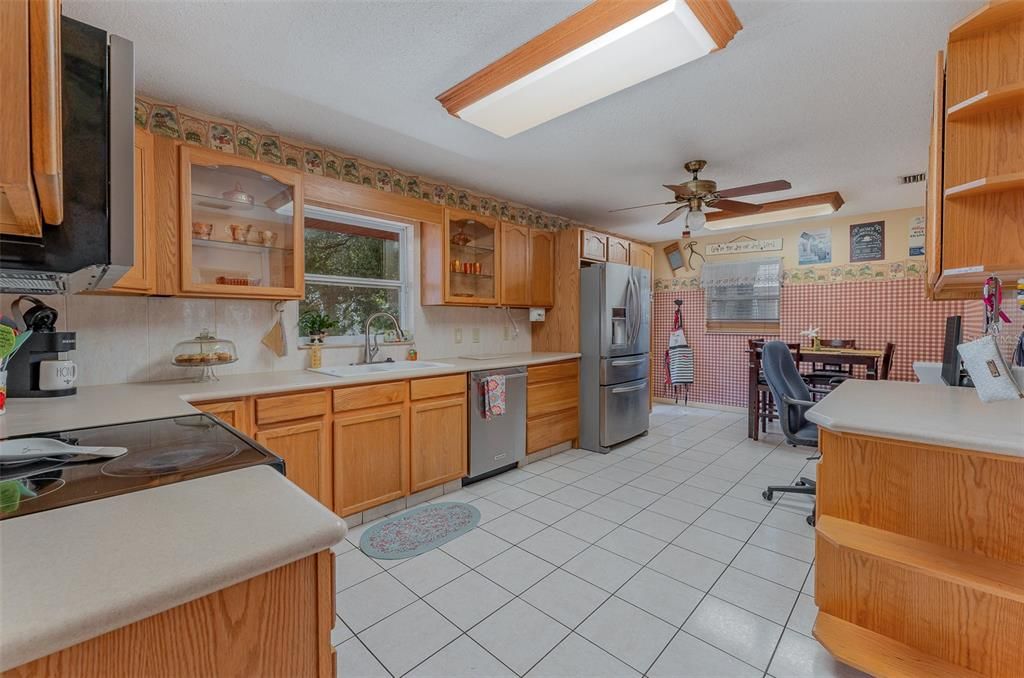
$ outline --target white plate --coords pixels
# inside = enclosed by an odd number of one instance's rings
[[[127,448],[119,447],[103,447],[73,446],[51,438],[20,438],[0,441],[0,462],[25,461],[63,455],[87,455],[112,458],[120,456],[127,452]]]

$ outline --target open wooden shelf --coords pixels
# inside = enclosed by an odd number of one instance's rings
[[[946,115],[947,121],[954,122],[972,118],[991,111],[1017,104],[1024,103],[1024,81],[985,91],[949,107]]]
[[[920,678],[941,676],[945,678],[980,678],[980,674],[924,653],[897,641],[823,612],[819,612],[812,633],[829,652],[842,661],[860,670],[875,676],[885,676],[889,678]]]
[[[1024,604],[1024,565],[999,560],[879,529],[830,516],[820,516],[816,525],[817,534],[835,545],[879,559],[886,560],[933,578],[1002,598]]]
[[[982,178],[954,186],[945,190],[944,194],[945,198],[953,200],[1006,191],[1024,189],[1024,172],[1017,172],[1009,174]]]
[[[954,26],[950,32],[948,39],[950,43],[970,38],[993,28],[997,28],[1008,22],[1024,18],[1024,3],[1012,0],[995,0],[986,6],[981,8]]]

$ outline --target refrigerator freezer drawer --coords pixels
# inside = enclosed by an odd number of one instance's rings
[[[646,378],[649,370],[649,356],[646,352],[641,354],[611,358],[602,358],[600,364],[600,384],[605,385],[620,384]]]
[[[645,378],[636,381],[600,387],[600,444],[606,448],[641,434],[649,429],[649,418],[648,401],[649,381]]]

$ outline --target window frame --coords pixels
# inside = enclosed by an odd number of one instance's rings
[[[753,290],[759,286],[756,282],[746,283],[738,285],[715,285],[704,287],[705,332],[709,334],[742,334],[775,335],[781,335],[782,288],[782,264],[781,259],[778,264],[779,279],[773,286],[777,291],[775,295],[754,295]],[[750,299],[757,297],[767,300],[775,299],[775,317],[766,319],[748,319],[736,318],[714,319],[709,317],[715,294],[715,290],[722,288],[733,290],[751,288]],[[721,263],[759,263],[759,259],[750,261],[726,262]]]
[[[412,225],[353,213],[338,209],[325,208],[307,204],[303,206],[304,215],[372,229],[397,233],[399,260],[397,280],[351,276],[339,276],[309,273],[304,271],[303,280],[304,300],[306,284],[335,285],[376,289],[385,288],[398,290],[399,300],[399,321],[404,332],[410,336],[414,328],[413,292],[412,247]],[[341,346],[362,345],[366,337],[365,331],[356,334],[330,335],[325,338],[324,344]],[[309,343],[307,337],[299,337],[304,346]],[[308,227],[303,223],[303,238]]]

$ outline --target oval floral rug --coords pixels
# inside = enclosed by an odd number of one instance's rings
[[[459,502],[441,502],[418,506],[375,525],[362,534],[359,546],[366,555],[379,559],[401,559],[413,557],[442,545],[471,530],[480,522],[480,510],[470,504]]]

